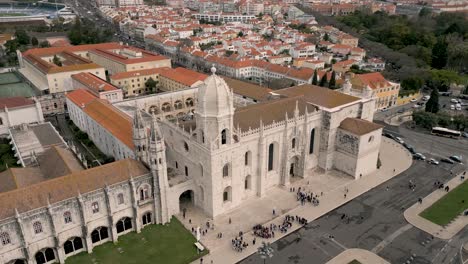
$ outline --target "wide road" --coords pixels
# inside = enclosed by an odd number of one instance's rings
[[[444,182],[453,177],[449,171],[459,172],[465,169],[464,165],[452,165],[448,164],[432,165],[422,161],[414,161],[412,166],[406,171],[396,177],[309,224],[307,228],[303,228],[273,244],[274,256],[268,263],[325,263],[332,258],[347,248],[363,248],[374,252],[393,263],[399,263],[424,264],[429,263],[446,264],[451,263],[456,264],[461,263],[459,253],[463,241],[468,241],[468,228],[466,228],[451,240],[447,241],[433,238],[428,234],[408,224],[403,215],[404,210],[434,190],[434,182],[438,180]],[[430,135],[417,133],[403,128],[396,131],[406,135],[405,139],[426,155],[431,149],[429,142],[435,142],[431,152],[451,153],[455,152],[459,146],[465,149],[459,152],[467,153],[466,141],[434,137]],[[240,263],[263,263],[258,254],[254,254]],[[408,185],[409,179],[415,182],[417,188],[413,191],[409,190]],[[341,219],[344,214],[348,215],[345,220]],[[335,239],[330,239],[331,234]]]

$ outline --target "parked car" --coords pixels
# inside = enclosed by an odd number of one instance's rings
[[[414,155],[413,153],[413,158],[417,160],[425,160],[426,158],[423,154],[419,153],[415,153]]]
[[[404,109],[400,109],[396,112],[399,113],[404,113]]]
[[[392,134],[388,133],[384,133],[383,135],[388,138],[393,139],[395,138]]]
[[[461,111],[462,109],[460,104],[456,104],[455,106],[456,110]]]
[[[451,156],[448,158],[455,162],[462,163],[462,161],[461,156],[458,156],[455,155]]]
[[[456,99],[452,98],[450,101],[450,102],[454,103],[458,103],[460,102]]]
[[[414,107],[412,108],[420,108],[420,105],[416,104],[412,106]]]
[[[380,110],[383,112],[384,112],[388,110],[388,109],[389,108],[385,107]]]
[[[462,134],[462,137],[468,138],[468,133],[466,132],[462,132],[461,136]]]
[[[411,154],[415,154],[416,153],[415,149],[411,146],[407,149],[409,150]]]
[[[450,105],[450,110],[455,110],[455,105]]]
[[[452,159],[447,158],[443,158],[439,160],[442,162],[449,163],[450,164],[454,164],[454,161],[450,160]]]
[[[394,140],[401,144],[404,144],[404,140],[403,140],[399,137],[395,137]]]
[[[433,158],[431,158],[431,160],[430,158],[428,162],[431,164],[435,165],[439,165],[439,161],[438,161]]]
[[[421,99],[424,101],[428,101],[430,98],[430,96],[428,95],[425,96]]]

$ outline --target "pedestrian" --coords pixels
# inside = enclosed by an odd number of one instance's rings
[[[254,244],[255,246],[256,240],[255,236],[252,242],[253,246]]]
[[[190,218],[189,220],[189,224],[191,224],[192,223]]]
[[[204,263],[203,262],[203,258],[204,257],[200,258],[200,264]]]
[[[345,192],[344,197],[345,200],[347,196]]]
[[[277,215],[276,214],[276,213],[275,209],[272,210],[273,216]]]
[[[390,190],[389,189],[388,185],[387,187],[386,185],[386,191]]]
[[[186,208],[183,208],[183,217],[185,220],[186,214]]]
[[[232,222],[230,217],[229,220],[229,224],[233,223]]]
[[[393,169],[393,173],[395,173],[395,171],[397,170]]]

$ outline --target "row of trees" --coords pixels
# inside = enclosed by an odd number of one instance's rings
[[[336,89],[338,88],[336,84],[336,74],[333,70],[330,78],[330,81],[328,81],[327,73],[324,74],[320,80],[320,82],[318,82],[318,73],[316,69],[313,76],[312,83],[313,85],[317,85],[323,87],[327,87],[331,89]]]
[[[86,44],[91,44],[102,43],[111,41],[113,36],[114,32],[111,28],[107,28],[101,29],[103,28],[96,27],[94,22],[88,19],[81,20],[78,18],[76,18],[75,22],[68,32],[68,36],[70,41],[73,45]]]

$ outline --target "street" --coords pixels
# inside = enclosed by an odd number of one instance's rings
[[[435,263],[439,264],[460,263],[460,247],[463,241],[468,241],[468,227],[466,227],[450,241],[433,238],[428,234],[408,224],[403,215],[403,211],[434,190],[434,182],[438,180],[444,182],[449,180],[456,173],[465,169],[465,165],[441,163],[440,165],[432,165],[424,161],[413,161],[413,165],[408,170],[387,182],[320,218],[292,234],[272,244],[275,250],[274,257],[267,263],[324,263],[348,248],[360,248],[372,251],[393,263],[405,263],[418,264]],[[428,158],[433,157],[438,158],[453,155],[462,155],[465,164],[468,153],[468,140],[462,138],[458,140],[434,136],[427,133],[422,133],[403,127],[393,127],[387,126],[385,130],[390,131],[415,147],[416,151],[424,154]],[[240,262],[244,264],[251,263],[262,263],[259,255],[255,254]],[[407,187],[410,179],[416,184],[416,188],[413,192]],[[330,240],[330,234],[335,238]]]

